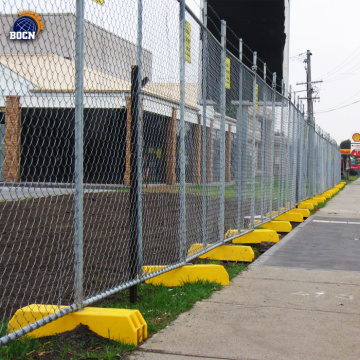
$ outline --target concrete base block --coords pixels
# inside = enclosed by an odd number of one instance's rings
[[[255,257],[253,250],[250,246],[223,245],[209,251],[198,258],[205,259],[224,261],[245,262],[252,262]],[[190,248],[188,252],[188,256],[200,251],[203,250],[203,245],[199,243],[197,244],[193,244]]]
[[[248,233],[242,235],[232,240],[233,245],[234,244],[258,244],[264,242],[271,242],[275,243],[279,242],[279,236],[276,231],[267,229],[256,229]],[[233,230],[236,231],[238,230]]]
[[[191,283],[199,281],[205,281],[214,282],[218,283],[222,285],[229,285],[229,276],[227,272],[223,266],[219,265],[207,264],[202,265],[186,265],[159,275],[146,281],[147,284],[160,285],[164,285],[170,287],[182,286],[186,283]],[[151,273],[165,268],[165,266],[143,266],[143,273]]]
[[[27,336],[34,337],[39,337],[50,336],[72,330],[80,324],[87,325],[90,330],[105,338],[118,341],[127,344],[132,344],[137,345],[147,338],[147,325],[139,310],[101,308],[86,307],[81,311],[71,313],[58,319],[27,334]],[[16,311],[15,315],[11,319],[8,326],[10,332],[18,330],[25,325],[32,323],[61,310],[64,306],[45,305],[33,304]]]

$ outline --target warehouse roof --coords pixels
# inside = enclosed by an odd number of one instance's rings
[[[33,55],[27,54],[8,55],[0,55],[0,63],[7,68],[20,76],[34,85],[36,89],[30,92],[74,92],[75,86],[75,61],[53,54],[37,54]],[[84,66],[84,92],[130,92],[131,83],[128,81]],[[149,82],[143,89],[141,93],[157,98],[178,104],[180,103],[180,87],[179,83],[155,83]],[[187,107],[197,108],[198,92],[198,87],[196,83],[187,83],[185,90],[185,102]]]

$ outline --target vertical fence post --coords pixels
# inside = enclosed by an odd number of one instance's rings
[[[225,128],[226,106],[226,23],[223,19],[221,22],[221,80],[220,85],[221,89],[220,98],[220,112],[221,116],[220,137],[221,137],[220,144],[220,220],[219,228],[220,234],[220,241],[223,242],[224,241],[225,213]]]
[[[266,67],[266,63],[264,63],[263,72],[263,79],[264,83],[263,86],[263,113],[261,131],[261,144],[262,142],[261,151],[261,205],[260,203],[261,208],[260,213],[261,217],[261,221],[263,221],[264,217],[264,212],[265,190],[265,156],[266,148],[265,146],[267,134],[267,130],[266,107],[266,72],[267,68]]]
[[[296,94],[294,91],[294,102],[293,107],[292,128],[292,157],[291,161],[292,167],[292,179],[290,207],[291,208],[295,207],[296,193],[296,187],[297,181],[296,177],[297,159],[297,143],[296,139],[297,135],[296,130],[297,119],[296,114]]]
[[[292,92],[291,85],[289,89],[288,104],[288,118],[287,137],[287,141],[286,152],[287,150],[286,157],[286,164],[285,169],[286,173],[285,182],[286,182],[285,187],[285,209],[287,210],[289,209],[288,202],[289,195],[290,177],[291,174],[290,169],[291,164],[290,163],[290,133],[291,127],[290,129],[291,119],[291,90]]]
[[[237,158],[236,156],[237,164],[236,188],[237,208],[237,227],[239,234],[242,226],[242,200],[245,193],[244,186],[245,182],[246,166],[246,145],[247,141],[245,137],[248,129],[241,129],[241,125],[243,122],[243,65],[242,61],[243,55],[243,46],[242,39],[240,39],[239,44],[239,58],[240,62],[239,67],[239,104],[237,112],[236,135],[237,133]],[[241,146],[245,146],[245,150],[242,150]]]
[[[136,280],[137,276],[142,277],[142,210],[141,187],[142,159],[141,138],[142,134],[141,127],[141,104],[140,93],[142,84],[141,77],[142,54],[141,50],[142,42],[142,0],[138,0],[138,23],[137,50],[138,52],[137,65],[133,66],[131,72],[131,139],[130,143],[131,148],[130,157],[130,191],[129,195],[130,201],[130,275],[130,280]],[[137,284],[130,287],[130,302],[135,303],[137,299]]]
[[[138,249],[137,245],[138,237],[138,224],[137,224],[139,215],[138,212],[138,191],[137,187],[138,183],[137,165],[138,167],[137,149],[139,140],[137,131],[138,131],[137,117],[138,113],[138,99],[139,95],[138,78],[139,73],[137,64],[136,66],[132,66],[131,75],[131,137],[130,168],[130,188],[129,197],[130,203],[129,220],[130,241],[129,256],[130,280],[135,280],[137,275],[138,265]],[[137,286],[136,284],[130,287],[130,302],[135,304],[137,297]]]
[[[301,134],[300,113],[300,100],[298,97],[297,108],[297,116],[296,114],[297,122],[297,126],[296,130],[297,136],[298,137],[296,143],[297,149],[297,153],[296,160],[297,158],[296,177],[296,187],[295,206],[299,203],[301,179],[301,174],[300,170],[301,162]]]
[[[179,32],[180,40],[180,111],[180,262],[186,262],[186,210],[185,165],[185,0],[180,0],[179,26],[180,26]]]
[[[205,249],[207,245],[207,169],[207,103],[207,92],[208,50],[207,15],[207,0],[204,0],[203,9],[203,25],[204,23],[203,35],[202,54],[203,52],[202,71],[202,88],[203,110],[202,138],[202,233],[203,249]]]
[[[284,192],[283,186],[284,182],[283,165],[283,150],[284,130],[283,132],[284,122],[284,82],[282,79],[281,98],[281,109],[280,130],[280,150],[279,171],[279,180],[278,189],[279,193],[278,200],[278,210],[279,208],[279,211],[283,204],[283,190]]]
[[[298,187],[298,193],[297,204],[303,200],[302,190],[303,190],[303,139],[303,120],[301,111],[299,106],[298,112],[299,120],[299,162],[298,166],[299,166]]]
[[[142,277],[143,258],[142,239],[142,151],[143,153],[142,131],[141,97],[142,79],[142,28],[143,24],[142,20],[143,8],[143,0],[138,0],[138,42],[137,46],[138,52],[138,70],[139,72],[137,82],[138,80],[138,90],[139,88],[137,103],[137,136],[138,142],[136,150],[137,152],[136,156],[138,160],[137,167],[137,211],[138,215],[137,220],[138,235],[137,238],[138,260],[138,270],[137,272],[141,281]]]
[[[253,110],[252,143],[252,172],[251,193],[251,228],[254,228],[255,220],[255,197],[256,165],[256,121],[257,99],[257,52],[253,52],[253,64],[252,68],[253,72]]]
[[[75,250],[75,301],[79,310],[83,309],[83,131],[84,109],[84,0],[76,0],[76,47],[75,70]]]
[[[272,213],[273,209],[274,181],[274,156],[275,148],[274,150],[275,144],[275,122],[276,114],[275,110],[276,92],[276,73],[277,72],[273,73],[272,86],[272,112],[271,133],[271,148],[270,169],[270,216],[271,220],[273,217]],[[279,208],[277,210],[279,213]]]

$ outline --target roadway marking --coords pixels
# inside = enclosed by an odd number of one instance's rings
[[[356,225],[360,225],[360,222],[348,221],[341,221],[325,220],[313,220],[313,222],[322,223],[340,224],[347,224]]]

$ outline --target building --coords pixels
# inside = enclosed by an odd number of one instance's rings
[[[1,133],[4,138],[0,162],[2,180],[8,183],[16,182],[41,182],[70,183],[74,182],[75,70],[75,18],[74,14],[41,14],[48,29],[47,36],[44,32],[35,42],[11,41],[6,36],[6,30],[1,36],[3,47],[0,54],[1,87],[4,91],[0,99]],[[136,63],[137,50],[135,45],[91,23],[85,21],[84,86],[84,182],[96,184],[130,184],[130,130],[131,120],[130,82],[131,66]],[[174,184],[179,181],[179,116],[180,90],[178,82],[152,82],[152,54],[144,48],[144,73],[151,81],[142,89],[143,153],[143,170],[144,182]],[[186,182],[197,184],[201,183],[202,104],[199,100],[199,88],[197,83],[186,83],[185,94],[185,140]],[[207,107],[207,182],[220,181],[220,114],[217,106],[210,103]],[[226,158],[225,169],[227,183],[234,180],[238,162],[235,158],[236,106],[227,110],[226,127]],[[249,144],[252,137],[252,107],[250,103],[244,112]],[[261,152],[261,123],[263,115],[259,110],[256,132],[256,152]],[[10,29],[17,15],[1,15],[1,23],[4,29]],[[248,145],[245,151],[251,156],[252,148]],[[256,168],[260,171],[260,161],[256,160]],[[220,95],[215,91],[216,98]]]

